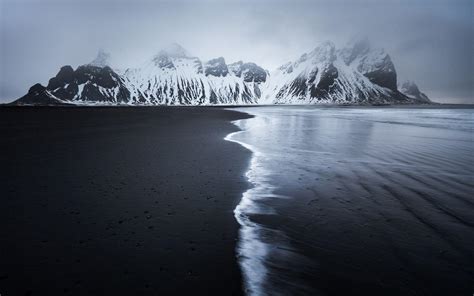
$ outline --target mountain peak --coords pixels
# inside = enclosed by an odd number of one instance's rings
[[[358,37],[353,37],[350,41],[346,43],[345,47],[340,51],[343,59],[346,64],[348,65],[358,58],[368,54],[371,49],[371,45],[369,40],[368,37],[364,36],[356,36]]]
[[[423,102],[430,102],[429,98],[423,93],[419,90],[418,86],[412,81],[406,81],[401,84],[400,89],[401,92],[411,98],[417,99],[422,101]]]
[[[100,67],[110,66],[110,54],[102,49],[99,49],[98,53],[96,57],[89,65]]]
[[[333,42],[329,41],[325,41],[318,44],[318,45],[314,50],[309,53],[309,55],[312,59],[320,62],[325,61],[332,62],[336,59],[335,50],[335,46]]]
[[[190,56],[189,52],[180,45],[177,43],[172,43],[160,50],[159,55],[162,56],[166,56],[172,58],[183,58],[190,57]]]
[[[219,58],[212,59],[206,62],[205,67],[205,74],[206,76],[210,75],[218,77],[222,76],[226,76],[228,73],[228,68],[223,57],[217,57]]]

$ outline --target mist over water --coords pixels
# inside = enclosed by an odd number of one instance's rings
[[[362,108],[287,107],[253,107],[239,109],[257,117],[235,122],[243,131],[228,135],[227,140],[238,142],[254,152],[247,176],[253,187],[243,194],[242,201],[235,210],[236,218],[241,225],[238,254],[247,292],[251,295],[302,293],[316,295],[362,290],[375,292],[390,291],[394,294],[441,293],[445,291],[466,291],[472,269],[474,233],[474,207],[472,177],[474,172],[473,137],[474,109]],[[430,287],[422,285],[416,276],[434,281]]]

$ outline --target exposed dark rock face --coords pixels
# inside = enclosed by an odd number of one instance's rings
[[[84,65],[79,67],[73,72],[72,79],[64,80],[59,80],[55,86],[59,85],[59,88],[53,89],[48,89],[55,95],[59,97],[65,97],[69,100],[90,101],[115,102],[120,102],[127,101],[129,97],[129,93],[125,86],[124,86],[120,76],[107,66],[103,67],[99,67],[91,65]],[[81,86],[82,91],[79,90]]]
[[[205,74],[206,76],[210,75],[218,77],[224,77],[229,73],[228,68],[223,57],[218,57],[220,58],[213,59],[208,61],[205,65]]]
[[[395,67],[391,60],[390,56],[383,50],[379,49],[372,49],[368,38],[362,38],[353,40],[347,44],[345,48],[339,50],[339,54],[346,65],[356,64],[357,70],[365,76],[372,82],[380,86],[388,88],[394,91],[397,91],[397,77]]]
[[[229,65],[228,67],[230,71],[234,73],[238,77],[243,77],[245,82],[251,82],[264,83],[267,78],[267,73],[265,70],[254,63],[248,62],[250,63],[244,63],[241,61],[237,62]]]
[[[64,83],[71,83],[74,79],[74,71],[72,67],[68,65],[62,67],[56,76],[50,79],[48,84],[47,87],[48,89],[53,90],[59,87],[63,86]]]
[[[394,91],[398,90],[397,89],[397,77],[394,65],[391,60],[390,56],[386,53],[380,60],[374,61],[370,60],[370,57],[366,57],[362,59],[357,69],[366,76],[372,82],[380,86],[385,87]]]
[[[244,81],[247,82],[255,82],[262,83],[266,81],[267,75],[267,74],[265,70],[254,63],[246,63],[242,65],[242,72],[244,77]]]
[[[29,93],[15,102],[19,104],[31,104],[32,97],[34,97],[34,102],[40,104],[52,104],[56,102],[64,102],[77,103],[82,101],[97,102],[125,102],[129,100],[130,93],[124,85],[120,76],[107,66],[103,67],[98,67],[90,64],[81,66],[75,70],[70,66],[66,66],[62,67],[56,76],[50,79],[47,88],[37,84],[31,88]]]
[[[175,69],[175,67],[171,59],[171,58],[166,55],[158,54],[153,60],[157,66],[161,67],[159,68]]]
[[[79,84],[87,83],[99,86],[105,88],[111,88],[119,86],[120,77],[109,67],[107,66],[103,68],[98,67],[89,65],[85,65],[78,67],[75,73],[76,82]]]
[[[317,86],[317,88],[318,88],[327,92],[332,85],[334,84],[335,80],[338,76],[338,71],[336,67],[332,64],[331,64],[324,68],[321,74],[321,77]]]
[[[242,68],[243,62],[241,61],[239,61],[228,65],[228,69],[238,77],[241,77],[242,73]]]
[[[15,105],[33,105],[38,106],[59,105],[68,105],[67,103],[63,102],[50,93],[45,87],[38,83],[30,88],[27,94],[15,101],[10,104]]]

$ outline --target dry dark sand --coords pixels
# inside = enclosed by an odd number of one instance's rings
[[[238,225],[233,216],[233,210],[248,186],[244,175],[251,153],[235,143],[224,141],[226,135],[238,129],[229,121],[247,117],[241,113],[214,108],[189,108],[0,108],[0,197],[0,291],[1,295],[160,295],[197,294],[218,295],[241,294],[241,277],[235,254]]]

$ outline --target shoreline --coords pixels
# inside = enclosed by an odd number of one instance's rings
[[[297,254],[284,233],[276,227],[267,227],[259,221],[259,217],[277,215],[274,209],[264,204],[265,200],[279,199],[288,201],[292,198],[288,195],[278,194],[279,188],[271,183],[273,172],[267,170],[261,164],[265,162],[265,155],[252,145],[239,140],[234,137],[247,132],[245,128],[246,123],[253,124],[247,120],[257,119],[257,115],[250,114],[252,118],[241,119],[233,122],[241,130],[228,135],[225,139],[238,144],[252,152],[252,156],[246,174],[248,181],[251,185],[242,195],[242,199],[233,212],[236,219],[240,223],[239,239],[237,247],[238,259],[244,282],[245,292],[249,295],[267,295],[268,291],[281,295],[289,293],[305,294],[309,295],[317,291],[307,289],[304,282],[296,278],[286,281],[286,286],[282,286],[280,276],[274,268],[275,263],[284,269],[293,267],[293,262],[279,262],[281,257],[293,257],[300,263],[307,259]]]
[[[252,119],[250,118],[233,121],[232,123],[237,126],[240,130],[229,134],[224,138],[227,141],[239,144],[246,149],[251,152],[252,155],[245,175],[250,186],[247,190],[242,193],[240,202],[238,203],[233,212],[236,220],[240,224],[238,242],[236,248],[236,258],[239,264],[243,279],[244,294],[263,295],[262,285],[265,280],[266,272],[263,264],[265,259],[268,247],[259,240],[257,225],[251,221],[244,211],[251,207],[252,201],[251,197],[253,191],[257,191],[261,189],[261,185],[256,181],[252,175],[255,160],[258,156],[258,152],[250,145],[244,143],[233,139],[234,136],[246,132],[240,125],[241,121]]]

